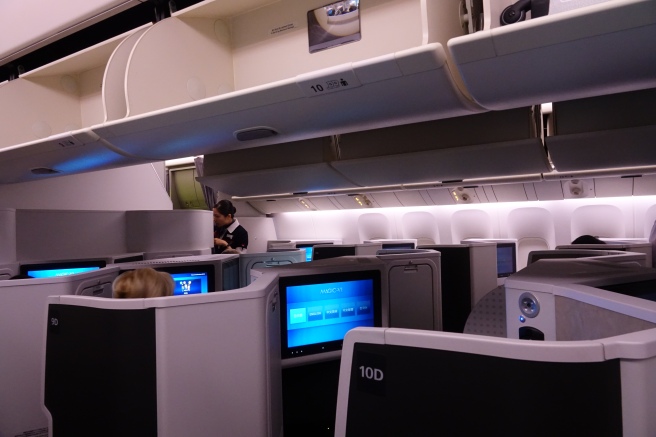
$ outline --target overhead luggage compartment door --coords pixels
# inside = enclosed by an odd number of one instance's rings
[[[546,143],[552,160],[558,172],[650,166],[656,165],[656,150],[653,139],[656,135],[656,112],[653,107],[656,100],[656,89],[645,90],[563,102],[554,103],[555,135],[546,138]]]

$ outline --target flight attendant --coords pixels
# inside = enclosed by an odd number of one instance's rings
[[[240,253],[245,253],[248,245],[248,233],[243,226],[241,226],[235,217],[236,209],[230,200],[222,199],[213,208],[214,232],[214,246],[213,253],[220,254],[230,248],[235,250]]]

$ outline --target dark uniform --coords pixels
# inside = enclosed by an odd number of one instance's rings
[[[229,226],[218,227],[214,226],[214,238],[222,239],[228,243],[228,247],[220,246],[221,247],[215,245],[213,253],[220,254],[229,247],[235,249],[244,251],[248,245],[248,233],[243,226],[240,225],[236,218]]]

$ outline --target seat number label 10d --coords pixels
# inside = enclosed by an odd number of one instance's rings
[[[378,381],[382,381],[384,377],[384,372],[380,369],[370,367],[360,366],[359,368],[361,373],[361,377],[371,380]]]
[[[355,383],[355,388],[361,392],[377,396],[386,396],[387,374],[387,358],[383,355],[369,352],[359,351],[355,351],[354,355],[351,380],[353,389],[353,383]]]

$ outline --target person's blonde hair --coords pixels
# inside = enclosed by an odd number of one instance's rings
[[[174,283],[171,275],[165,272],[157,271],[151,268],[142,268],[126,272],[118,276],[114,281],[112,286],[114,298],[144,298],[169,296],[173,295]]]

